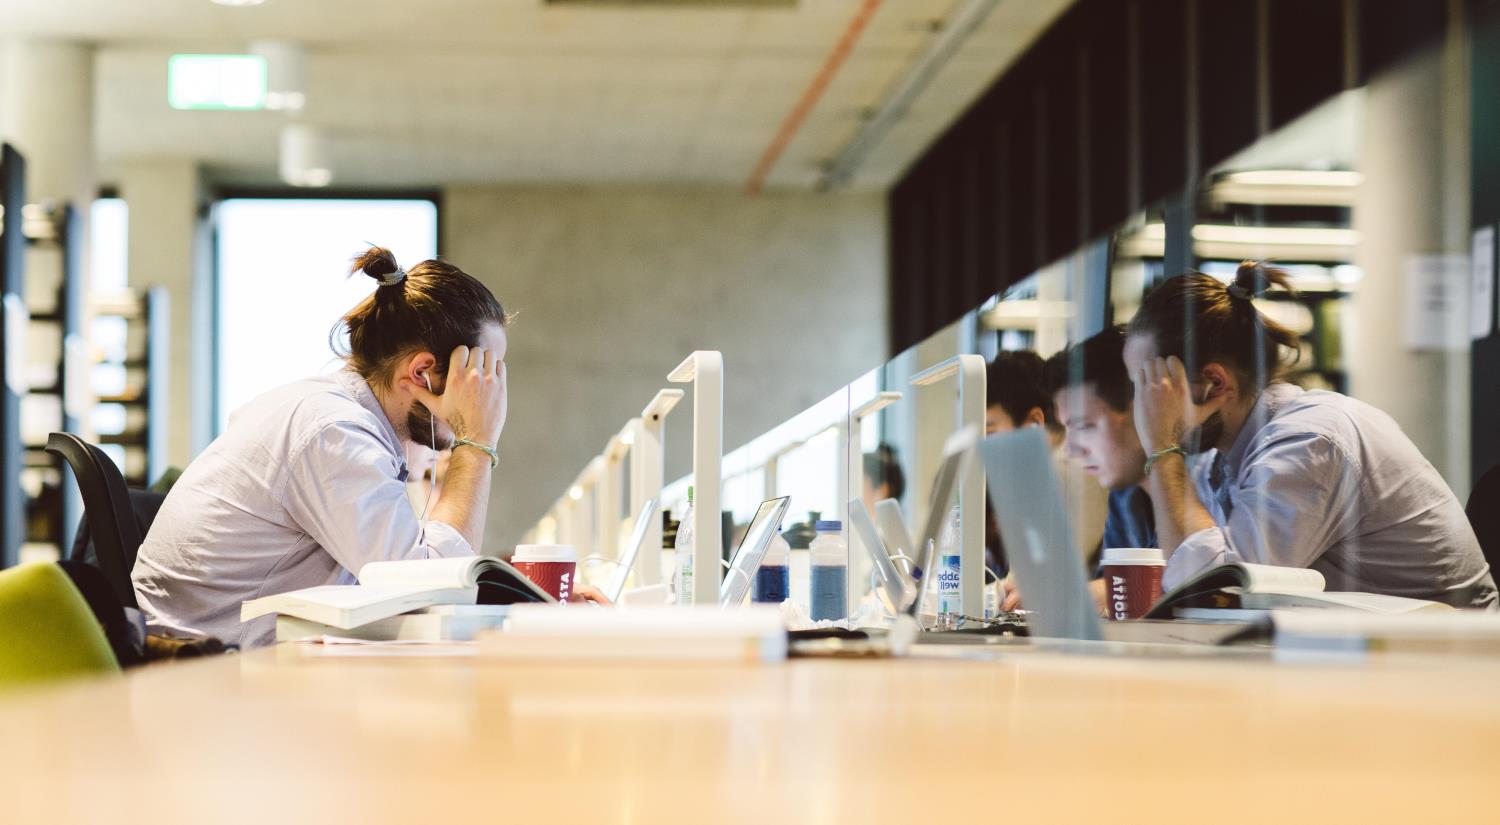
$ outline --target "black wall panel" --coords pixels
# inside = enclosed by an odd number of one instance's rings
[[[1130,74],[1126,38],[1121,36],[1129,24],[1129,3],[1118,3],[1101,9],[1097,18],[1089,18],[1081,48],[1081,88],[1078,100],[1081,148],[1084,161],[1081,196],[1085,198],[1082,235],[1087,238],[1111,229],[1119,220],[1118,216],[1129,212],[1130,100]]]
[[[1276,59],[1269,61],[1270,99],[1270,127],[1278,128],[1346,87],[1346,42],[1345,0],[1267,0],[1270,41],[1278,46]]]
[[[1143,203],[1150,203],[1180,190],[1187,176],[1189,123],[1188,106],[1188,62],[1187,0],[1140,0],[1135,5],[1135,32],[1139,102],[1138,110],[1141,132],[1139,157],[1127,161],[1139,165]],[[1113,218],[1110,223],[1122,220],[1121,215]]]
[[[1356,5],[1358,36],[1359,75],[1361,83],[1392,64],[1411,51],[1413,45],[1441,40],[1446,27],[1449,3],[1445,0],[1363,0]]]
[[[1207,169],[1345,86],[1351,62],[1360,78],[1443,35],[1450,5],[1442,0],[1100,0],[1080,0],[915,163],[890,194],[891,348],[896,353],[928,336],[995,293],[1129,217],[1131,211],[1186,189],[1196,168]]]
[[[1260,35],[1258,23],[1258,3],[1254,0],[1200,0],[1197,4],[1196,51],[1198,71],[1197,99],[1199,160],[1200,169],[1206,169],[1230,156],[1236,151],[1254,142],[1258,136]]]
[[[1500,225],[1500,107],[1495,106],[1500,97],[1500,3],[1487,3],[1474,14],[1471,27],[1472,49],[1471,77],[1472,145],[1471,170],[1472,181],[1471,220],[1474,227]],[[1487,470],[1500,464],[1500,334],[1492,334],[1474,342],[1472,350],[1471,439],[1471,472],[1476,480]]]

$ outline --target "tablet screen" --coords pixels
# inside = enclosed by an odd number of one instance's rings
[[[738,606],[744,599],[789,505],[790,497],[782,497],[763,502],[749,525],[743,538],[733,557],[720,589],[720,605],[725,606]]]
[[[655,517],[657,500],[653,498],[647,501],[638,515],[629,541],[612,575],[605,595],[613,602],[618,601],[635,562],[641,551],[648,529]]]

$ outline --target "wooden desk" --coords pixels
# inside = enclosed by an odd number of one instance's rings
[[[1246,659],[1102,657],[1019,651],[996,661],[792,661],[780,666],[729,668],[503,665],[471,656],[376,658],[299,645],[144,671],[37,694],[0,697],[0,821],[197,823],[358,822],[822,823],[1231,821],[1419,823],[1500,819],[1500,660],[1406,661],[1353,666],[1293,666]]]

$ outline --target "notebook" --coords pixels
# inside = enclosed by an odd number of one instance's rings
[[[243,602],[241,612],[242,623],[267,614],[291,616],[340,629],[356,628],[375,621],[435,605],[458,604],[506,604],[556,601],[509,564],[494,557],[462,557],[378,562],[367,563],[358,573],[359,584],[318,586]]]
[[[1449,611],[1455,608],[1438,602],[1363,592],[1327,592],[1325,579],[1319,572],[1309,569],[1236,562],[1216,566],[1197,575],[1165,594],[1152,608],[1146,618],[1171,618],[1185,608],[1251,609],[1266,610],[1281,608],[1324,609],[1352,609],[1391,615],[1416,612]]]

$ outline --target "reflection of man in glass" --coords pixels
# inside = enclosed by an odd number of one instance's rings
[[[1108,329],[1051,357],[1046,364],[1047,384],[1055,402],[1056,414],[1066,429],[1065,443],[1066,455],[1109,492],[1108,512],[1103,535],[1103,547],[1158,547],[1151,500],[1141,485],[1146,457],[1137,435],[1133,412],[1134,387],[1123,362],[1124,333],[1118,328]]]
[[[886,499],[902,500],[905,489],[905,476],[892,445],[882,443],[874,451],[863,456],[863,483],[862,497],[867,508],[873,516],[877,502]]]
[[[986,435],[1032,426],[1044,428],[1053,447],[1055,466],[1063,484],[1066,509],[1073,523],[1079,551],[1091,567],[1096,564],[1105,521],[1107,505],[1105,492],[1066,460],[1064,453],[1064,433],[1053,413],[1053,402],[1045,382],[1044,361],[1034,351],[1001,351],[988,367],[987,384]],[[987,546],[998,549],[998,532],[987,523],[986,536],[993,534],[994,545],[987,539]],[[1003,566],[1003,558],[996,558],[996,562]]]
[[[1299,351],[1299,336],[1264,315],[1254,303],[1273,287],[1291,288],[1287,272],[1247,260],[1229,284],[1198,272],[1171,278],[1150,291],[1130,324],[1123,357],[1136,387],[1135,422],[1150,467],[1144,469],[1167,567],[1162,582],[1169,589],[1220,563],[1243,562],[1310,568],[1324,575],[1329,590],[1368,592],[1438,601],[1460,607],[1496,607],[1495,582],[1461,505],[1442,477],[1387,414],[1352,398],[1327,391],[1307,391],[1278,379],[1283,355]],[[1190,468],[1188,454],[1204,457]]]

